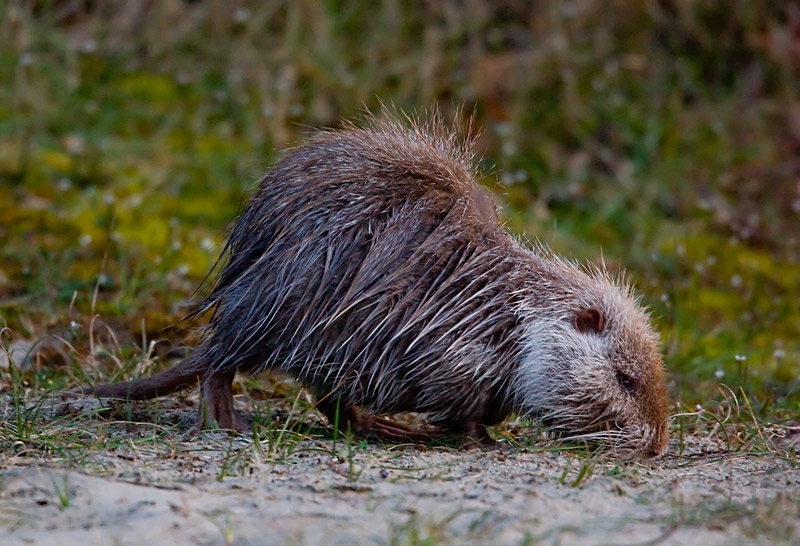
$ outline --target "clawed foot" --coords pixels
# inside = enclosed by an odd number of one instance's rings
[[[358,408],[351,404],[345,403],[338,405],[335,400],[323,399],[318,402],[317,407],[327,418],[331,425],[338,422],[338,429],[343,430],[349,430],[358,436],[371,437],[395,443],[420,443],[431,440],[432,434],[413,426],[395,422],[387,419],[375,416]]]
[[[368,414],[362,414],[362,424],[360,433],[369,436],[374,436],[387,441],[402,443],[422,443],[431,439],[431,434],[416,427],[395,422],[379,417],[372,416]]]
[[[191,432],[207,429],[221,429],[239,432],[247,432],[251,429],[249,423],[234,410],[233,401],[232,383],[234,374],[215,374],[207,377],[201,387],[201,398],[197,418]]]

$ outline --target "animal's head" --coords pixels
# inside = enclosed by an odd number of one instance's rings
[[[569,436],[609,442],[617,452],[634,457],[655,457],[666,451],[668,444],[668,402],[658,336],[652,328],[649,318],[627,288],[609,278],[602,270],[584,271],[570,264],[557,261],[559,269],[551,280],[533,284],[532,297],[519,310],[526,327],[522,342],[520,365],[515,382],[516,406]]]

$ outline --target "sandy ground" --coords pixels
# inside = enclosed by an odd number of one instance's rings
[[[800,537],[800,470],[778,457],[714,453],[715,446],[699,438],[690,438],[681,457],[674,442],[667,457],[651,462],[629,462],[556,451],[511,451],[393,446],[339,443],[334,457],[331,440],[304,440],[287,450],[270,454],[267,443],[257,449],[250,438],[204,431],[186,441],[148,441],[144,432],[113,449],[94,452],[76,469],[55,457],[44,461],[22,455],[5,457],[0,485],[0,544],[75,545],[138,544],[559,544],[798,544]]]

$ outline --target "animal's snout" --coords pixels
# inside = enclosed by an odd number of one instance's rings
[[[655,458],[664,454],[668,450],[669,440],[667,426],[663,425],[657,428],[650,443],[645,450],[644,454],[648,458]]]

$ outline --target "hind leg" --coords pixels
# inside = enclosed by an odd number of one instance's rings
[[[233,400],[232,383],[236,372],[228,373],[213,373],[206,377],[201,386],[201,398],[197,418],[193,430],[209,429],[213,428],[234,430],[242,433],[250,429],[249,424],[234,411]]]
[[[412,426],[394,422],[371,414],[348,402],[340,401],[338,405],[336,399],[322,398],[317,404],[317,408],[325,415],[331,425],[337,422],[337,410],[338,412],[338,428],[343,431],[350,430],[357,435],[367,437],[375,437],[389,442],[406,443],[418,443],[426,441],[432,437],[431,433]]]
[[[497,443],[488,433],[487,426],[476,421],[465,421],[463,422],[450,422],[443,425],[442,427],[446,432],[459,435],[464,437],[464,447],[496,447]]]

